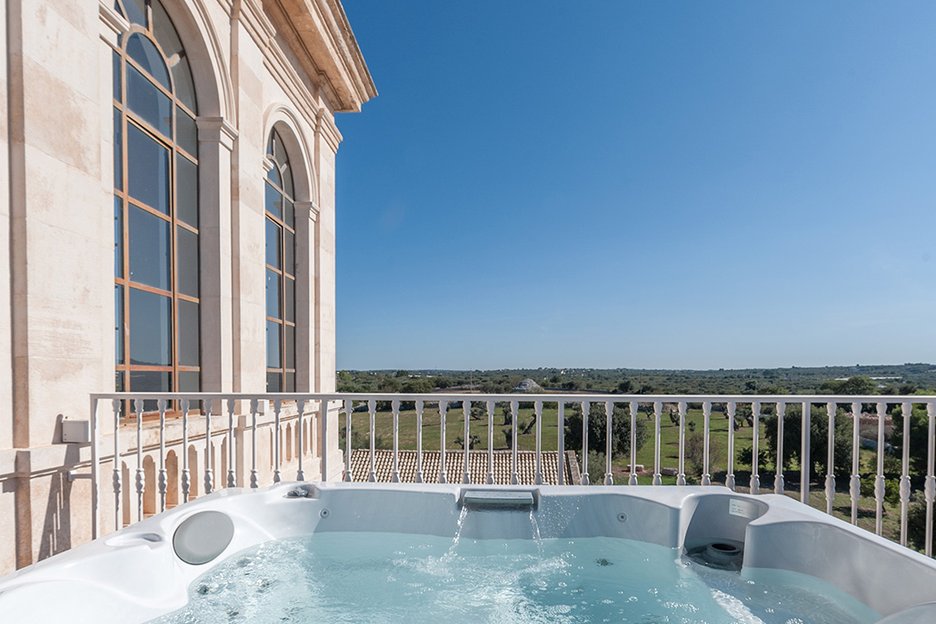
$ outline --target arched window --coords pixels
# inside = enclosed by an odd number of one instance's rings
[[[115,0],[115,7],[132,25],[119,41],[120,48],[113,50],[115,295],[116,337],[116,389],[131,391],[196,391],[200,389],[198,146],[195,118],[197,107],[191,71],[180,38],[160,0]]]
[[[296,355],[295,340],[296,297],[295,260],[295,221],[293,180],[288,158],[280,135],[274,130],[271,134],[267,149],[269,170],[265,182],[266,289],[267,391],[272,392],[295,392]]]

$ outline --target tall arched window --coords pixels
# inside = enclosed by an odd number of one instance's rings
[[[198,151],[195,90],[189,65],[180,38],[160,0],[115,0],[115,7],[132,25],[119,41],[120,48],[113,50],[115,295],[116,337],[116,389],[131,391],[196,391],[200,389]]]
[[[295,221],[293,180],[288,158],[280,135],[274,129],[268,142],[267,155],[269,168],[265,183],[266,283],[267,388],[269,392],[295,392],[296,355],[295,342],[296,295],[295,264]]]

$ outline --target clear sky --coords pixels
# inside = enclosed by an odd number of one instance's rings
[[[936,361],[936,2],[716,2],[345,0],[346,10],[380,93],[360,114],[340,115],[337,203],[337,356],[339,368],[493,368],[540,367],[729,368]]]

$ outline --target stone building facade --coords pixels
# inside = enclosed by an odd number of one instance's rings
[[[0,172],[0,238],[7,249],[0,256],[0,537],[0,573],[21,567],[87,540],[90,535],[90,481],[68,477],[88,473],[89,446],[62,442],[62,421],[88,419],[90,393],[119,390],[242,392],[334,390],[335,374],[335,158],[341,140],[335,113],[356,111],[377,93],[339,0],[5,0],[0,32],[6,57],[0,65]],[[291,456],[317,450],[290,443]],[[337,446],[337,437],[316,444]]]

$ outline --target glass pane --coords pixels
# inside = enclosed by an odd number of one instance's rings
[[[295,369],[295,328],[290,326],[284,326],[284,368],[289,369]]]
[[[266,225],[266,263],[271,266],[281,269],[281,248],[281,227],[269,218],[265,219]]]
[[[122,75],[121,66],[121,56],[115,51],[113,51],[112,58],[112,74],[113,94],[113,98],[118,101],[122,101],[122,91],[121,86],[122,82],[121,73]]]
[[[266,275],[266,300],[267,316],[274,318],[281,318],[280,301],[280,276],[267,268]]]
[[[189,64],[186,57],[184,55],[172,69],[173,78],[175,82],[175,95],[180,101],[194,113],[198,113],[196,94]]]
[[[267,173],[267,180],[268,180],[277,186],[281,186],[282,182],[277,166],[274,164]]]
[[[150,40],[139,34],[133,34],[127,44],[127,55],[138,63],[147,73],[168,90],[172,90],[169,73],[161,54],[156,47]]]
[[[182,155],[177,154],[176,159],[177,166],[176,177],[177,194],[176,217],[194,227],[198,227],[198,171],[197,166]]]
[[[158,131],[167,137],[171,137],[172,105],[170,99],[156,88],[153,84],[138,71],[127,65],[127,100],[129,108],[141,117]]]
[[[281,341],[281,325],[271,321],[267,321],[266,337],[267,347],[267,368],[281,368],[281,353],[280,349]]]
[[[194,297],[199,297],[199,261],[198,246],[199,240],[197,235],[181,227],[177,227],[177,288],[179,292]]]
[[[199,305],[183,300],[178,300],[178,325],[179,329],[178,340],[178,359],[180,365],[191,366],[199,366],[200,358]]]
[[[267,373],[267,392],[281,392],[281,375],[278,373]]]
[[[295,275],[295,259],[294,255],[295,247],[295,235],[287,230],[283,233],[285,234],[284,255],[284,270],[291,275]]]
[[[165,290],[169,290],[171,286],[171,231],[169,222],[136,206],[129,206],[129,245],[130,279],[134,281]]]
[[[285,294],[284,298],[285,314],[285,320],[292,322],[295,322],[295,280],[288,278],[284,278],[284,284]]]
[[[130,371],[130,384],[129,391],[140,392],[168,392],[172,391],[171,378],[171,373],[162,371]],[[155,412],[158,408],[158,404],[156,400],[145,400],[143,408],[145,412]],[[130,415],[135,418],[135,411]]]
[[[285,373],[283,377],[283,385],[282,392],[295,392],[295,373]]]
[[[284,219],[287,225],[294,228],[295,226],[295,213],[294,206],[293,202],[287,199],[284,199]]]
[[[196,121],[180,108],[176,106],[176,117],[177,121],[176,138],[179,145],[190,154],[197,157],[198,149]]]
[[[123,150],[122,119],[120,110],[116,108],[114,110],[113,137],[114,177],[114,187],[123,190],[123,162],[122,158]]]
[[[124,364],[124,335],[123,292],[123,287],[117,284],[115,287],[115,359],[117,364]]]
[[[122,204],[120,198],[115,196],[114,201],[114,268],[116,277],[123,277],[123,219]]]
[[[138,365],[163,365],[167,366],[171,364],[171,299],[167,297],[131,288],[130,293],[130,363]]]
[[[124,392],[124,373],[121,371],[117,371],[115,374],[115,392]]]
[[[131,23],[135,23],[145,27],[147,26],[146,16],[145,0],[124,0],[124,6],[127,13],[126,17]]]
[[[283,168],[282,175],[283,182],[282,183],[282,187],[288,197],[294,197],[293,180],[290,167],[286,164]]]
[[[168,215],[169,211],[169,152],[133,124],[129,124],[127,141],[128,149],[128,170],[129,192],[132,197]]]
[[[273,141],[272,139],[273,157],[279,166],[287,162],[287,155],[283,143],[277,131],[273,131]]]
[[[265,184],[265,210],[278,218],[282,218],[282,212],[281,201],[282,197],[279,191],[269,184]]]
[[[153,23],[152,28],[156,40],[159,44],[167,58],[171,58],[176,53],[182,52],[182,44],[174,27],[160,0],[152,0],[151,5]]]
[[[178,373],[178,379],[177,386],[179,392],[200,392],[200,373],[194,372],[183,371]]]

